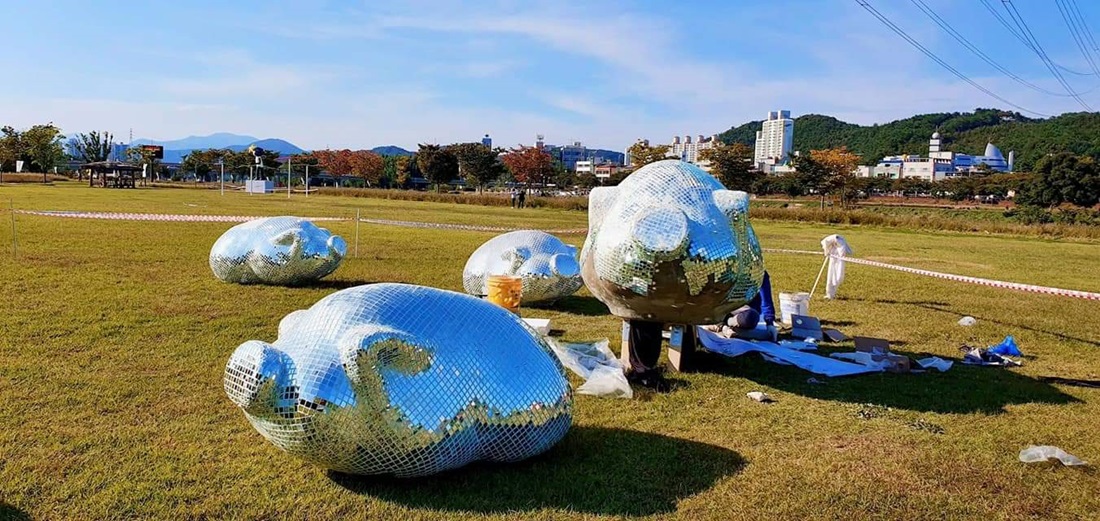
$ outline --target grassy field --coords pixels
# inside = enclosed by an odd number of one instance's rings
[[[900,352],[958,358],[961,343],[988,345],[1014,334],[1026,356],[1024,367],[1012,369],[957,366],[942,374],[863,376],[808,384],[809,373],[746,356],[734,360],[708,356],[705,371],[675,376],[676,388],[665,396],[642,392],[632,401],[577,396],[574,428],[562,443],[541,457],[512,466],[479,465],[425,480],[336,476],[293,459],[263,440],[222,392],[222,369],[233,348],[249,339],[274,340],[279,319],[340,288],[382,281],[401,281],[459,290],[465,258],[492,233],[360,226],[359,258],[350,258],[324,283],[312,288],[244,287],[217,282],[207,266],[208,249],[229,223],[114,222],[17,215],[19,258],[12,259],[9,215],[0,212],[0,419],[0,519],[338,519],[576,519],[641,516],[693,519],[1096,519],[1100,510],[1100,477],[1091,469],[1020,464],[1016,454],[1029,444],[1054,444],[1088,461],[1100,464],[1100,389],[1045,382],[1043,377],[1100,380],[1100,304],[961,284],[852,265],[837,301],[813,300],[810,311],[849,334],[888,337]],[[822,236],[841,232],[861,257],[961,274],[1100,292],[1096,270],[1100,247],[1093,243],[759,221],[756,227],[765,248],[817,249]],[[170,189],[120,191],[73,186],[4,186],[0,200],[23,209],[255,215],[354,216],[474,224],[565,229],[586,227],[582,212],[479,207],[332,197],[264,196]],[[610,338],[616,351],[619,322],[584,292],[548,309],[523,309],[525,315],[551,318],[567,340]],[[820,258],[774,254],[766,258],[777,291],[809,291]],[[764,390],[778,401],[764,406],[744,397],[751,390]],[[322,224],[352,241],[353,222]],[[979,319],[972,329],[955,324],[965,314]],[[583,236],[565,236],[579,246]]]

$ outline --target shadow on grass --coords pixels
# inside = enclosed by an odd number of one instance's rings
[[[24,511],[18,508],[5,503],[0,502],[0,520],[7,521],[30,521],[31,517]]]
[[[1060,404],[1076,403],[1081,401],[1062,392],[1051,384],[1016,373],[1011,369],[996,367],[976,367],[956,363],[948,372],[940,373],[933,371],[921,374],[903,374],[875,373],[837,378],[821,377],[800,369],[766,362],[759,356],[750,354],[732,358],[708,352],[701,352],[698,367],[703,371],[740,377],[783,391],[814,398],[860,404],[869,403],[899,409],[925,412],[965,414],[970,413],[999,414],[1009,405],[1031,403]],[[825,384],[814,384],[807,381],[811,376]],[[912,353],[898,352],[912,357]]]
[[[570,296],[558,300],[552,304],[538,304],[530,306],[534,308],[549,309],[566,313],[583,316],[605,316],[611,314],[607,306],[594,297],[588,296]]]
[[[874,304],[909,305],[947,314],[959,319],[965,316],[971,316],[979,321],[985,321],[1011,329],[1022,330],[1049,335],[1065,340],[1075,341],[1091,345],[1100,348],[1100,341],[1081,338],[1068,335],[1063,333],[1036,328],[1023,323],[1017,323],[1007,322],[983,316],[962,314],[952,310],[949,303],[937,302],[915,301],[911,302],[903,301],[871,299],[852,299]],[[1011,335],[1011,330],[1006,333]]]
[[[329,472],[335,483],[352,492],[416,508],[495,514],[546,509],[569,510],[597,515],[642,516],[673,512],[679,500],[707,490],[722,478],[738,473],[745,465],[743,458],[735,452],[721,447],[654,434],[615,428],[574,427],[563,441],[547,453],[527,461],[514,464],[478,464],[441,475],[414,479],[394,479],[390,477],[363,477]]]
[[[836,321],[832,320],[827,320],[821,319],[820,324],[824,327],[848,327],[857,325],[857,323],[853,321],[843,320]]]
[[[317,282],[302,286],[301,287],[312,289],[323,289],[340,290],[360,286],[372,284],[375,282],[374,281],[354,280],[322,280]]]
[[[1027,330],[1031,332],[1044,334],[1056,337],[1065,340],[1074,341],[1091,345],[1095,347],[1100,347],[1100,341],[1086,339],[1069,335],[1062,333],[1038,328],[1021,323],[1012,323],[978,315],[969,315],[980,321],[984,321],[996,324],[1011,329]],[[965,315],[947,309],[928,306],[920,306],[923,308],[946,313],[960,319]],[[1011,334],[1010,330],[1007,334]]]

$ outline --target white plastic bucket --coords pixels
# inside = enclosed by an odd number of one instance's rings
[[[781,319],[782,323],[791,324],[791,315],[808,315],[808,307],[810,298],[810,294],[805,292],[797,293],[780,293],[779,296]]]

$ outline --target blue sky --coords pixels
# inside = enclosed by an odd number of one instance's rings
[[[287,139],[306,148],[366,148],[390,143],[413,149],[418,142],[474,141],[487,132],[503,147],[532,142],[537,132],[553,143],[581,141],[590,146],[621,150],[639,137],[665,143],[674,135],[715,133],[781,108],[798,114],[821,113],[864,124],[885,122],[918,113],[1008,107],[951,75],[892,33],[853,0],[618,1],[473,1],[416,0],[405,2],[250,1],[116,2],[0,0],[5,37],[0,57],[0,123],[21,127],[51,120],[70,133],[104,128],[124,137],[132,127],[136,138],[171,139],[220,131]],[[972,55],[907,0],[867,0],[939,56],[993,92],[1023,107],[1048,115],[1085,110],[1073,98],[1040,93],[1005,76]],[[978,0],[923,0],[984,52],[1020,78],[1055,93],[1065,91],[1035,54],[1009,34]],[[1052,0],[1014,0],[1030,29],[1053,60],[1076,71],[1091,71]],[[1100,107],[1100,75],[1064,75],[1090,106]],[[1076,0],[1085,19],[1100,39],[1100,2]],[[987,0],[1003,13],[1001,0]]]

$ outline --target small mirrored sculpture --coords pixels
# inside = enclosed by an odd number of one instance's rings
[[[217,278],[224,281],[244,284],[299,285],[314,282],[328,275],[337,269],[347,250],[346,242],[340,237],[303,219],[295,217],[273,217],[252,220],[235,226],[224,233],[213,245],[209,260],[211,268]]]
[[[589,203],[589,232],[581,254],[582,275],[587,288],[618,317],[668,323],[710,324],[720,322],[727,313],[749,302],[759,290],[764,270],[761,248],[748,219],[749,200],[747,193],[727,190],[712,176],[694,165],[677,160],[665,160],[646,165],[629,176],[618,187],[600,187],[592,190]]]
[[[542,453],[562,439],[571,425],[573,396],[562,367],[549,345],[516,315],[480,299],[455,292],[410,285],[385,283],[349,288],[327,296],[308,309],[292,312],[281,321],[277,340],[272,343],[252,340],[239,346],[228,361],[224,377],[224,390],[263,436],[283,450],[325,468],[353,474],[391,474],[403,477],[427,475],[456,468],[475,461],[514,462]]]
[[[472,295],[483,296],[488,294],[487,286],[489,277],[495,275],[516,276],[522,278],[522,302],[529,303],[553,301],[573,294],[583,286],[576,247],[566,244],[553,235],[538,230],[522,230],[502,234],[486,242],[471,255],[463,271],[463,282],[466,292]]]

